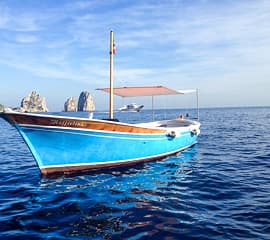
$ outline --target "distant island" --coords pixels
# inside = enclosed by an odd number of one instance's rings
[[[95,107],[93,99],[90,93],[86,91],[82,91],[79,97],[78,104],[75,98],[73,97],[68,98],[64,105],[64,111],[67,112],[85,111],[94,111],[95,109]]]
[[[13,108],[14,111],[23,112],[48,112],[48,107],[47,109],[45,98],[43,97],[35,91],[32,91],[32,92],[22,99],[20,107]]]
[[[32,91],[32,92],[22,99],[19,107],[12,108],[12,110],[19,112],[49,112],[48,107],[47,109],[45,97],[43,97],[35,91]],[[78,103],[74,97],[72,97],[68,98],[66,102],[64,104],[64,111],[67,112],[88,111],[94,111],[95,107],[93,99],[90,93],[86,91],[82,91],[79,97]],[[0,103],[0,111],[4,111],[4,106]]]

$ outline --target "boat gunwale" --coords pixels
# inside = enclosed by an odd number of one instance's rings
[[[75,129],[83,131],[93,131],[122,133],[139,134],[163,134],[172,129],[187,130],[192,126],[200,125],[200,123],[192,120],[180,119],[178,118],[169,120],[165,120],[143,123],[132,124],[121,122],[117,122],[108,120],[83,118],[64,116],[59,116],[50,114],[46,114],[10,112],[5,112],[0,114],[5,120],[14,125],[27,126],[34,126],[51,128],[68,129]],[[41,121],[47,120],[47,122],[39,123],[32,118],[37,118],[42,119]],[[105,125],[102,127],[103,123]]]
[[[32,125],[36,126],[40,125],[44,126],[61,127],[65,128],[70,127],[74,129],[84,129],[106,131],[112,132],[135,133],[140,133],[153,134],[157,133],[161,134],[166,132],[166,129],[149,127],[145,127],[137,126],[136,124],[132,124],[107,120],[70,117],[45,114],[20,113],[20,112],[4,112],[0,114],[0,116],[8,122],[13,125]],[[38,119],[41,119],[46,122],[41,123],[37,123]]]

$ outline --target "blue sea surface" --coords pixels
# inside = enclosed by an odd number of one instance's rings
[[[177,155],[158,161],[112,170],[51,178],[42,178],[33,157],[17,131],[0,118],[0,234],[1,239],[147,239],[270,239],[270,107],[252,108],[228,108],[200,109],[201,133],[197,144],[192,148]],[[123,121],[134,122],[152,120],[152,111],[144,110],[140,113],[116,113],[116,117]],[[189,111],[191,117],[195,116],[195,110],[175,110],[168,111],[158,110],[154,114],[157,119],[176,117]],[[94,113],[98,118],[107,117],[106,113]]]

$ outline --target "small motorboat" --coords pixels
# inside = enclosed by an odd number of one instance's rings
[[[123,111],[134,112],[140,112],[143,107],[145,106],[143,105],[139,105],[135,103],[130,103],[132,104],[124,105],[123,107],[119,108],[119,111]]]

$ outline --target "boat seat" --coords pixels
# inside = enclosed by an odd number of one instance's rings
[[[113,119],[109,118],[103,118],[105,119],[101,119],[103,120],[116,122],[120,122],[119,121],[118,119],[114,119],[113,117]]]
[[[161,123],[157,126],[160,127],[181,127],[179,126],[183,127],[186,127],[191,125],[192,124],[188,121],[183,120],[179,120],[175,119],[176,120],[162,121],[158,123]]]

